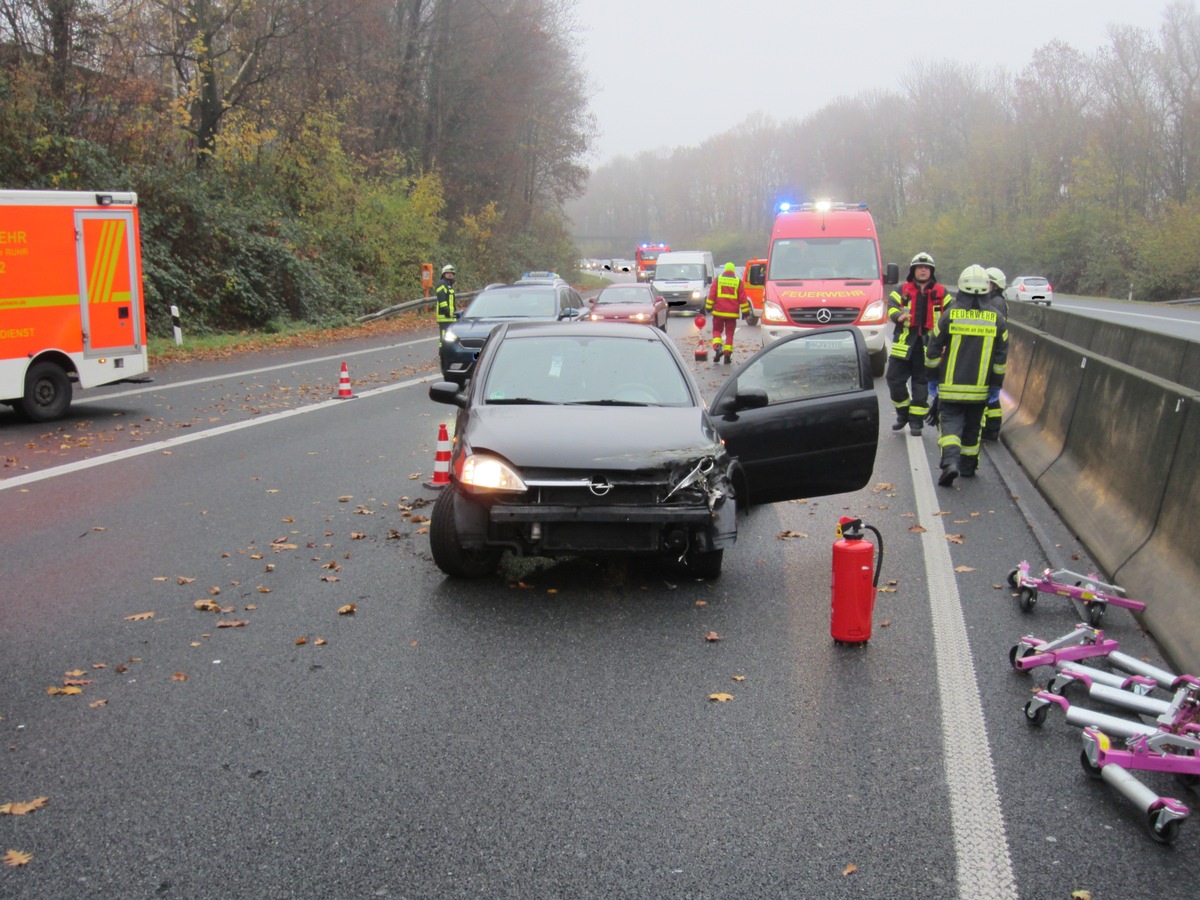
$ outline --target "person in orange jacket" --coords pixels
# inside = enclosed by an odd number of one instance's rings
[[[723,360],[726,365],[731,363],[734,335],[738,319],[743,318],[750,320],[754,313],[743,282],[737,275],[734,263],[727,262],[719,276],[713,281],[705,305],[705,312],[711,314],[713,321],[713,333],[712,342],[715,364]]]

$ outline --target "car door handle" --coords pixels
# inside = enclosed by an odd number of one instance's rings
[[[853,412],[852,411],[850,418],[855,421],[864,421],[870,418],[866,410],[858,410]]]

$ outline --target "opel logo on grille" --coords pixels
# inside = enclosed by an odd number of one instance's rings
[[[828,324],[832,319],[832,314],[830,310],[826,308],[820,308],[816,314],[816,320],[822,324]]]
[[[612,484],[602,475],[593,476],[588,486],[591,493],[596,496],[600,497],[604,496],[610,492],[612,488]]]

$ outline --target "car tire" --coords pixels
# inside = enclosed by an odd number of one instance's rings
[[[882,377],[885,373],[888,355],[886,349],[870,355],[871,373],[874,378]]]
[[[455,496],[453,488],[445,487],[436,502],[430,520],[430,547],[435,564],[447,576],[462,578],[478,578],[495,572],[502,551],[496,548],[468,549],[461,546],[458,537],[454,514]]]
[[[34,365],[26,373],[24,394],[19,403],[19,409],[31,421],[41,423],[61,418],[68,408],[72,398],[72,386],[68,374],[59,365],[49,362],[42,362]]]
[[[701,552],[689,552],[685,558],[685,569],[688,574],[699,579],[709,580],[719,578],[722,570],[724,549]]]

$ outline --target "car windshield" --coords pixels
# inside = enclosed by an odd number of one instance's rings
[[[869,238],[817,238],[813,239],[779,239],[773,243],[770,261],[769,280],[836,279],[859,280],[876,279],[880,276],[874,241]]]
[[[512,318],[553,317],[557,310],[556,291],[552,290],[504,290],[486,291],[477,296],[464,314],[463,318]]]
[[[596,304],[651,303],[652,299],[650,291],[645,288],[630,286],[605,288],[596,298]]]
[[[705,272],[703,264],[675,263],[665,263],[659,262],[656,267],[656,280],[691,280],[696,281],[704,279]]]
[[[685,376],[674,355],[663,342],[654,338],[602,336],[546,336],[508,337],[498,345],[487,373],[482,395],[486,404],[539,403],[638,406],[690,406],[695,405]]]

